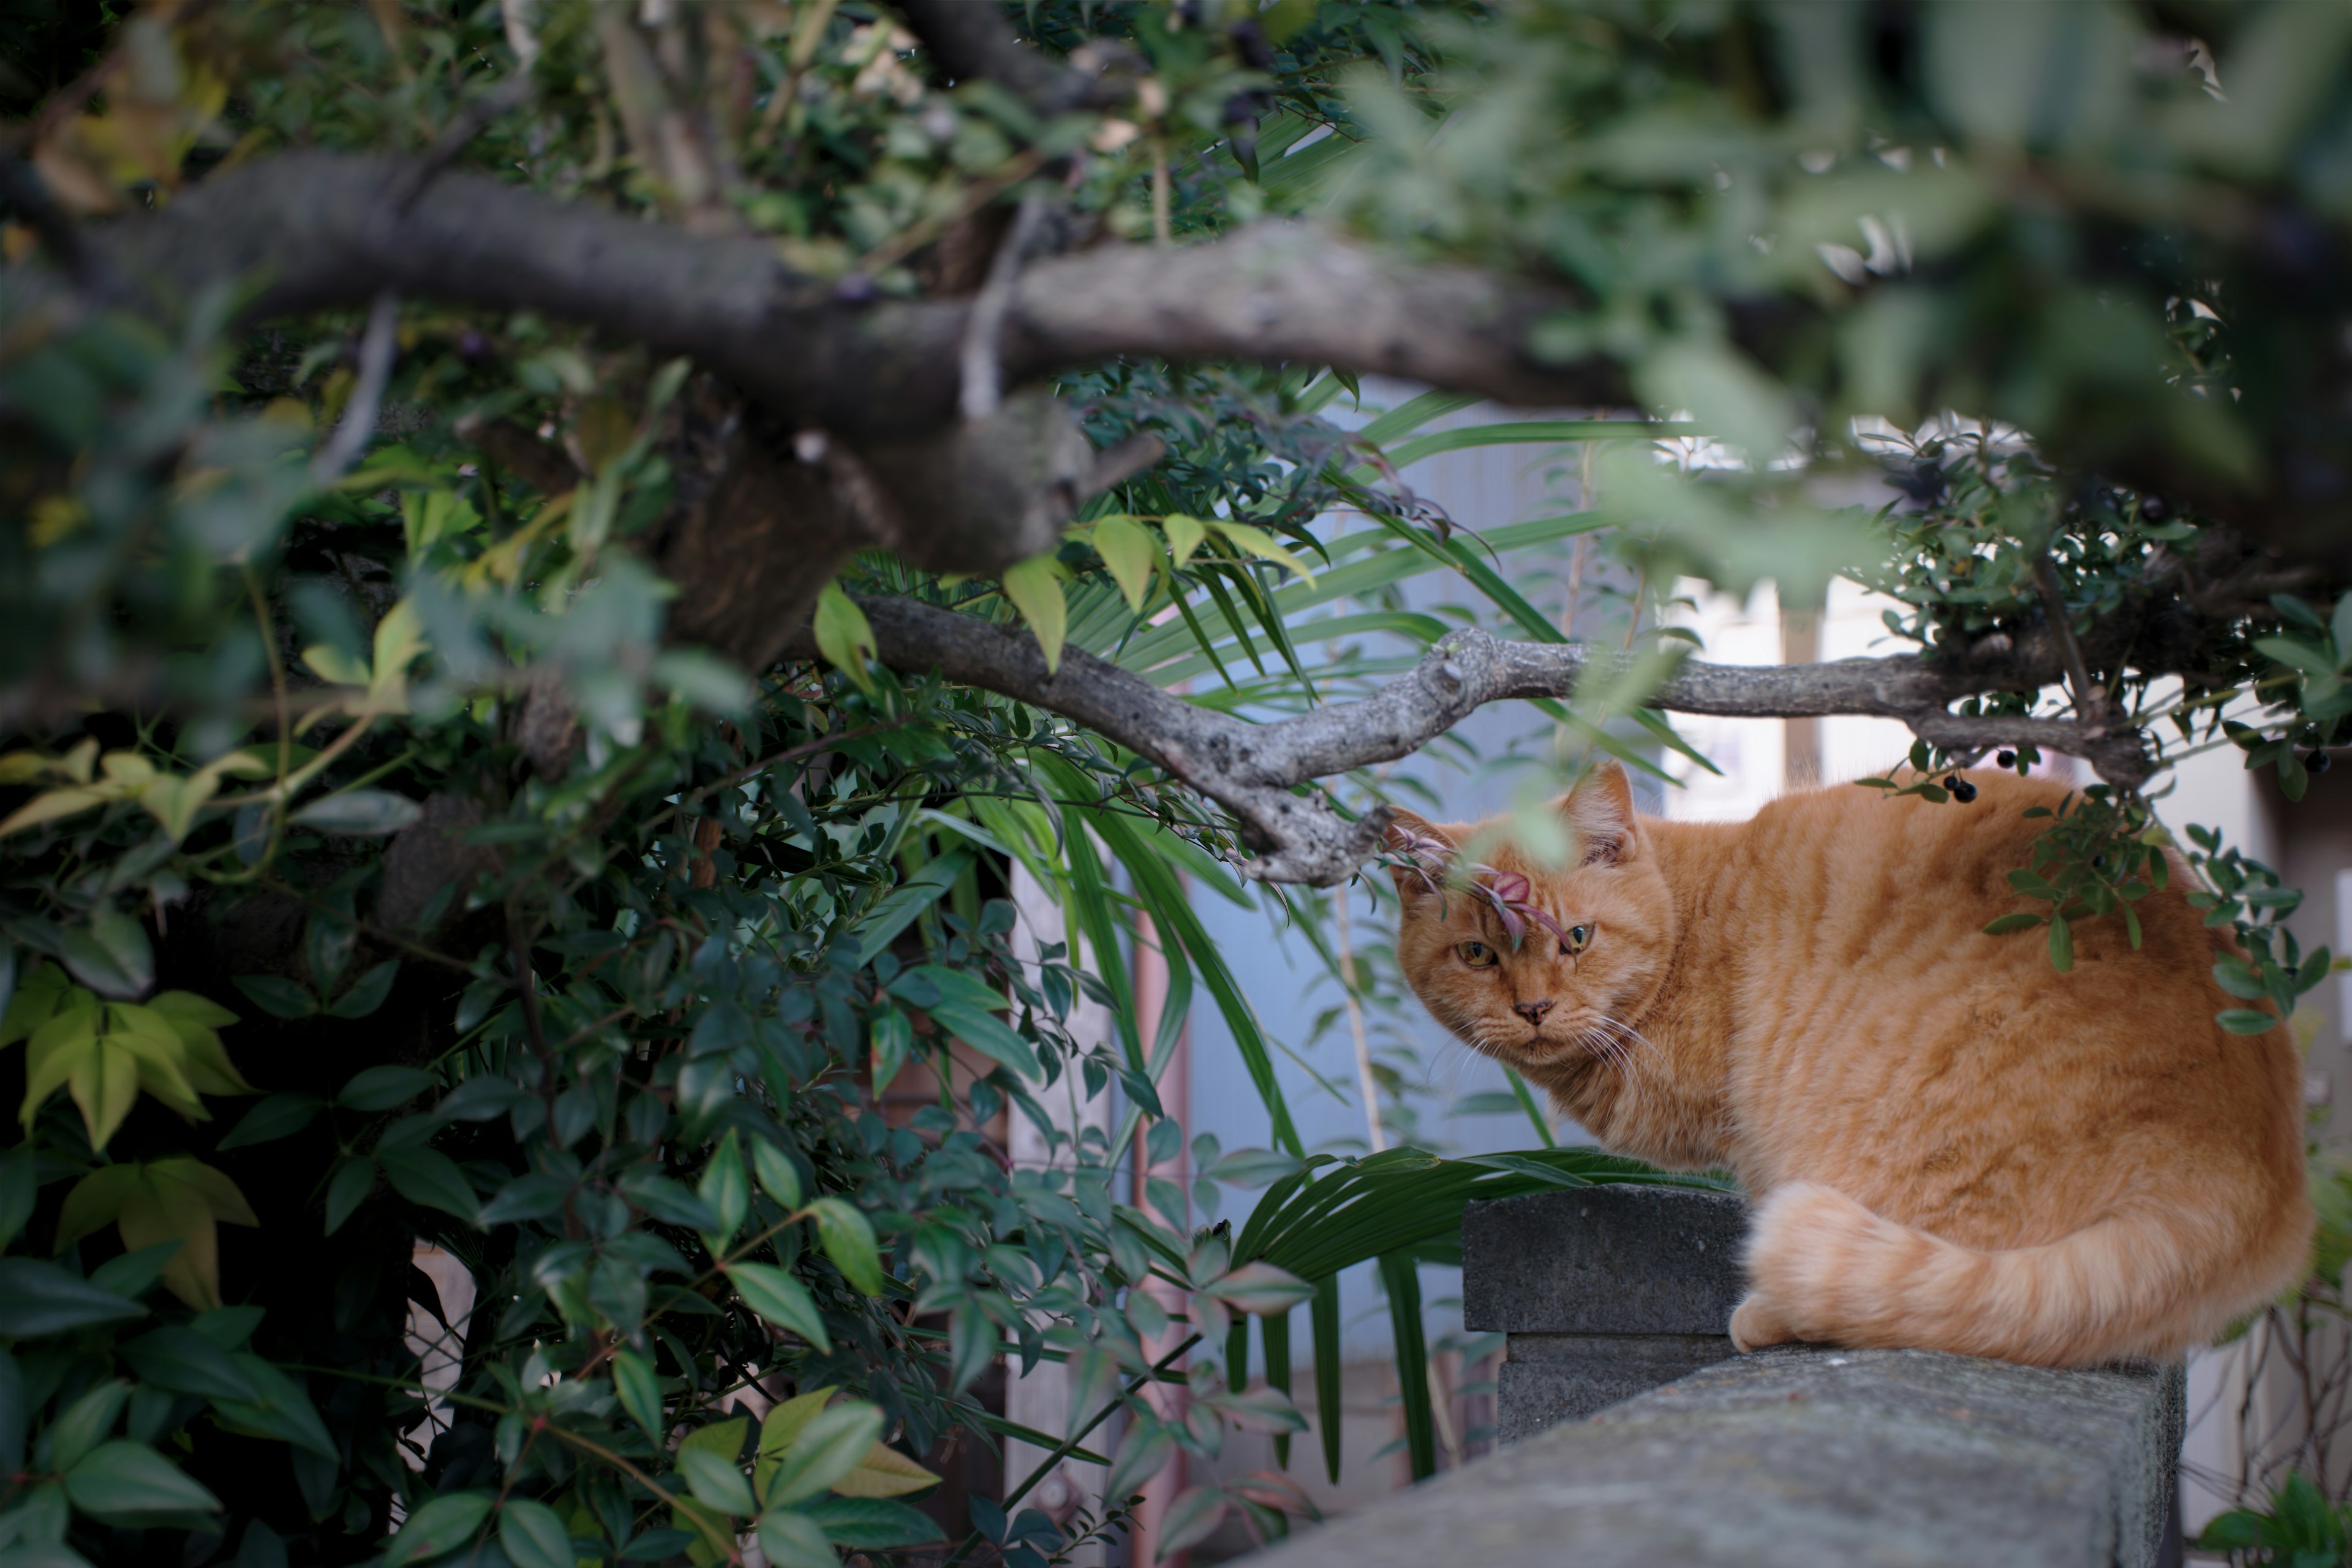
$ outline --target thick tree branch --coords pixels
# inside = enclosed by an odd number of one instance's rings
[[[186,301],[209,288],[260,285],[247,318],[361,306],[380,293],[503,310],[530,309],[694,358],[781,414],[860,440],[941,429],[957,416],[959,363],[973,301],[964,299],[865,304],[841,300],[828,282],[790,271],[764,238],[700,235],[464,172],[439,173],[412,196],[414,161],[303,152],[255,160],[182,195],[168,209],[88,230],[88,242],[113,264],[124,304]],[[1464,268],[1410,265],[1311,225],[1267,222],[1211,246],[1169,250],[1113,246],[1030,265],[1013,289],[1001,346],[1008,384],[1121,354],[1309,362],[1412,378],[1520,404],[1592,404],[1622,399],[1622,380],[1606,364],[1546,365],[1525,346],[1532,324],[1573,304],[1567,296]],[[19,268],[26,302],[70,305],[70,293]]]
[[[1257,858],[1244,868],[1260,879],[1328,886],[1345,879],[1377,850],[1387,816],[1380,810],[1350,823],[1302,784],[1409,755],[1487,702],[1514,699],[1571,697],[1588,672],[1618,673],[1624,656],[1580,645],[1504,642],[1480,631],[1457,632],[1433,648],[1413,670],[1367,698],[1268,723],[1253,723],[1186,702],[1143,678],[1073,647],[1052,674],[1027,631],[895,597],[862,600],[882,662],[910,673],[938,669],[950,679],[1017,698],[1067,717],[1140,754],[1233,813]],[[1959,697],[1992,690],[2033,689],[2057,675],[2054,668],[2035,678],[2013,658],[1966,669],[1939,668],[1915,655],[1783,667],[1733,667],[1685,661],[1647,700],[1669,711],[1756,718],[1867,714],[1901,719],[1930,743],[1955,748],[2028,743],[2087,758],[2111,784],[2137,784],[2149,770],[2136,733],[2097,734],[2075,721],[1951,714],[1948,706]],[[813,641],[803,630],[793,651],[814,654]]]
[[[254,160],[184,193],[166,208],[86,230],[81,283],[38,261],[19,264],[7,279],[19,320],[105,298],[141,308],[261,283],[246,317],[361,306],[380,294],[502,310],[529,309],[696,359],[785,419],[861,443],[937,434],[956,419],[960,363],[975,302],[962,298],[862,303],[785,267],[760,237],[702,235],[455,170],[416,184],[419,161],[302,152]],[[1030,265],[1012,289],[998,358],[1007,385],[1122,355],[1312,363],[1393,375],[1523,405],[1621,405],[1632,400],[1624,368],[1601,356],[1551,364],[1529,348],[1536,324],[1580,307],[1567,292],[1467,268],[1415,265],[1311,224],[1254,224],[1213,245],[1171,248],[1110,246]],[[2289,431],[2248,481],[2220,488],[2195,455],[2154,434],[2073,454],[2110,479],[2199,502],[2244,530],[2333,560],[2344,552],[2352,484],[2309,447],[2333,426]],[[1727,300],[1734,338],[1769,363],[1807,307],[1792,300]],[[2069,461],[2065,432],[2048,432],[2051,456]],[[2338,390],[2315,386],[2309,405],[2333,407]],[[946,531],[986,532],[987,519],[972,515]]]

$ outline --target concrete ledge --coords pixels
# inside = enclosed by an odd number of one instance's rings
[[[1795,1346],[1719,1363],[1587,1420],[1560,1426],[1258,1556],[1265,1568],[1412,1568],[1458,1563],[1490,1568],[1685,1564],[1747,1568],[1814,1568],[1850,1563],[1913,1568],[2154,1568],[2164,1551],[2182,1420],[2182,1379],[2177,1365],[2057,1373],[1927,1352],[1842,1352]]]
[[[2150,1365],[2060,1373],[1924,1351],[1851,1352],[1798,1346],[1736,1356],[1726,1331],[1745,1286],[1740,1257],[1748,1219],[1739,1199],[1692,1190],[1605,1185],[1472,1205],[1464,1223],[1465,1323],[1507,1338],[1497,1400],[1505,1450],[1259,1555],[1265,1568],[1370,1568],[1715,1565],[1729,1568],[2160,1568],[2179,1561],[2171,1494],[2184,1421],[2182,1369]]]

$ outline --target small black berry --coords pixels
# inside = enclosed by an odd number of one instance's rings
[[[488,362],[492,356],[492,346],[488,339],[478,331],[468,328],[459,337],[457,348],[460,358],[469,366],[479,366]]]
[[[1943,782],[1945,787],[1956,800],[1965,805],[1972,802],[1978,795],[1978,788],[1973,783],[1956,774],[1947,775]]]
[[[2014,768],[2017,761],[2017,754],[2012,751],[2003,750],[1997,754],[1996,762],[1999,766],[2005,770]]]
[[[2330,753],[2324,750],[2314,750],[2304,758],[2304,764],[2307,772],[2314,773],[2322,773],[2326,772],[2332,764]]]

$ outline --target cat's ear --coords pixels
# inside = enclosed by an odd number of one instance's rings
[[[1418,872],[1402,864],[1391,864],[1389,868],[1402,900],[1408,905],[1436,891],[1446,875],[1443,862],[1459,847],[1454,834],[1410,811],[1392,807],[1382,847],[1391,854],[1409,858],[1422,868]]]
[[[1596,763],[1559,805],[1574,837],[1576,856],[1583,865],[1622,863],[1637,858],[1642,846],[1642,834],[1629,779],[1622,766],[1612,760]]]

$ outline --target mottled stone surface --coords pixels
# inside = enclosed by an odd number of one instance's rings
[[[1654,1568],[1660,1564],[1790,1568],[1863,1563],[1893,1568],[2151,1568],[2162,1550],[2182,1423],[2182,1380],[2177,1365],[2059,1373],[1928,1352],[1845,1352],[1791,1346],[1721,1362],[1586,1420],[1569,1423],[1259,1555],[1261,1568],[1410,1568],[1460,1563],[1484,1568]]]
[[[1471,1205],[1465,1217],[1465,1321],[1473,1330],[1507,1332],[1506,1361],[1497,1376],[1499,1438],[1511,1444],[1565,1420],[1584,1416],[1735,1353],[1726,1330],[1745,1287],[1740,1258],[1748,1223],[1745,1205],[1733,1196],[1685,1189],[1606,1185],[1538,1194]]]
[[[1724,1335],[1745,1288],[1740,1258],[1747,1230],[1747,1208],[1737,1196],[1685,1189],[1624,1184],[1541,1193],[1470,1205],[1464,1224],[1464,1317],[1466,1327],[1486,1331],[1604,1334]]]
[[[1514,1333],[1507,1336],[1507,1359],[1498,1371],[1497,1399],[1499,1441],[1512,1444],[1565,1421],[1586,1416],[1736,1353],[1728,1337],[1715,1335],[1588,1335]]]

